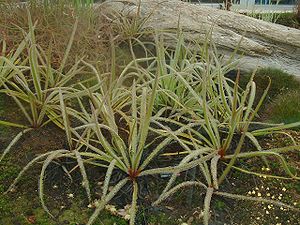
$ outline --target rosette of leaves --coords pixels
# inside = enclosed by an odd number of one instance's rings
[[[242,200],[249,200],[270,203],[292,209],[297,210],[293,207],[277,201],[228,193],[220,191],[222,183],[232,169],[237,169],[243,172],[259,176],[264,176],[272,178],[285,179],[287,177],[252,172],[245,169],[240,169],[236,165],[239,159],[258,157],[262,159],[265,163],[268,163],[266,157],[273,157],[279,161],[283,169],[291,179],[299,180],[300,178],[291,171],[283,155],[288,151],[300,151],[300,145],[294,145],[286,147],[265,150],[261,148],[258,141],[255,136],[263,135],[281,130],[289,126],[295,125],[280,126],[276,125],[262,129],[256,130],[249,127],[256,123],[254,119],[267,93],[268,87],[265,91],[258,104],[254,107],[255,91],[255,84],[252,76],[245,90],[241,91],[238,85],[238,77],[232,91],[225,91],[220,89],[223,85],[218,87],[219,96],[210,94],[210,85],[203,85],[201,93],[198,93],[186,82],[187,87],[198,100],[204,115],[189,121],[191,127],[179,135],[189,147],[185,153],[192,157],[201,158],[205,157],[205,154],[195,155],[197,149],[204,148],[208,150],[206,154],[211,153],[213,157],[200,163],[198,167],[205,180],[195,181],[187,181],[173,186],[177,176],[173,174],[162,194],[153,205],[157,205],[177,191],[193,185],[199,186],[206,190],[206,195],[204,201],[204,214],[203,221],[205,225],[209,224],[209,213],[211,198],[216,195]],[[220,112],[217,112],[211,105],[222,104],[219,108],[223,108],[227,115],[224,121],[224,117],[220,117]],[[250,140],[256,148],[249,151],[243,151],[246,139]],[[178,164],[182,166],[187,163],[187,156]],[[221,164],[225,164],[225,168],[218,172]],[[161,127],[165,126],[161,123],[157,123]],[[203,81],[209,84],[211,80]],[[237,145],[232,143],[237,140]],[[167,121],[164,117],[161,121]],[[176,122],[177,126],[182,124]]]
[[[30,162],[22,171],[11,186],[11,189],[27,169],[34,163],[44,159],[39,182],[39,193],[42,205],[47,212],[52,215],[46,206],[44,199],[44,186],[45,172],[50,163],[59,158],[66,157],[75,158],[82,175],[83,183],[90,202],[92,199],[89,184],[89,180],[86,173],[85,164],[91,164],[107,169],[103,189],[102,198],[97,202],[95,211],[89,220],[88,224],[93,224],[101,211],[122,189],[127,184],[131,185],[132,189],[132,200],[130,212],[130,224],[134,224],[137,210],[140,177],[164,173],[177,173],[187,170],[196,166],[203,161],[211,159],[215,153],[211,153],[206,154],[209,148],[202,148],[198,149],[186,157],[184,165],[167,165],[164,167],[153,167],[151,164],[164,149],[174,140],[180,142],[186,149],[190,148],[177,137],[181,133],[190,127],[190,125],[182,126],[175,130],[156,128],[153,125],[156,119],[153,115],[153,108],[158,86],[159,78],[163,75],[161,55],[159,54],[156,59],[151,58],[152,63],[151,68],[156,64],[157,69],[155,78],[150,82],[145,83],[133,81],[132,87],[126,90],[122,86],[123,74],[114,82],[111,83],[113,88],[108,88],[106,93],[101,91],[96,92],[90,91],[89,99],[90,105],[90,109],[86,109],[86,104],[79,99],[80,111],[76,114],[75,110],[71,109],[65,105],[63,91],[59,90],[60,109],[64,126],[68,140],[69,148],[49,152],[39,156]],[[123,172],[124,176],[110,191],[109,188],[112,175],[114,170]],[[121,98],[120,95],[115,95],[117,88],[129,94],[122,96],[130,103],[123,107],[114,107],[115,103]],[[127,68],[129,76],[147,75],[143,73],[151,73],[146,69],[139,68],[137,73],[133,73],[132,70]],[[81,124],[72,128],[70,117],[78,118]],[[122,128],[127,135],[121,134],[119,124],[120,119],[125,121],[126,126]],[[134,69],[138,63],[131,63]],[[159,144],[155,145],[152,144],[159,139]],[[200,154],[206,155],[205,156],[195,159]]]
[[[24,134],[37,128],[42,127],[51,122],[55,123],[62,128],[61,121],[58,121],[59,103],[58,88],[62,89],[68,99],[78,96],[86,95],[86,92],[82,90],[79,84],[73,81],[83,70],[84,66],[80,65],[81,60],[79,60],[67,70],[65,67],[72,44],[78,21],[74,24],[74,28],[72,33],[63,59],[61,63],[60,68],[56,69],[52,68],[49,56],[39,46],[36,42],[34,31],[35,26],[32,22],[30,14],[28,11],[29,33],[23,31],[25,38],[14,52],[5,54],[5,44],[3,48],[4,56],[0,56],[0,92],[11,97],[19,108],[27,122],[23,124],[7,121],[0,120],[0,126],[10,126],[23,129],[11,142],[4,151],[0,158],[0,161],[9,152],[12,147]],[[100,84],[96,82],[94,86],[93,90],[98,88]],[[21,57],[21,54],[26,55]]]

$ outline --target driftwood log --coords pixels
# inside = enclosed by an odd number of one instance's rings
[[[206,7],[199,4],[193,4],[176,0],[110,0],[100,5],[105,8],[104,12],[110,12],[115,11],[124,16],[136,15],[140,2],[140,17],[145,18],[149,17],[144,27],[160,30],[176,30],[179,24],[185,35],[188,40],[204,39],[209,31],[213,28],[212,35],[212,39],[215,44],[222,54],[229,56],[236,48],[239,43],[239,52],[243,55],[239,62],[239,68],[245,71],[249,71],[259,67],[274,67],[279,68],[300,78],[300,30],[291,28],[284,26],[255,19],[238,13]]]

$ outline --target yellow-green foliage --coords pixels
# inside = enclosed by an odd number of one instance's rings
[[[266,106],[266,119],[269,120],[274,123],[292,123],[300,121],[300,89],[296,90],[292,90],[277,96],[277,97],[273,99],[271,103]]]

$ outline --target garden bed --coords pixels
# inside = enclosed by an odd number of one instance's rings
[[[147,224],[151,225],[178,224],[235,224],[239,225],[272,224],[300,224],[300,196],[299,171],[300,151],[299,114],[293,117],[298,108],[283,107],[279,96],[290,96],[286,88],[292,88],[293,93],[300,90],[299,86],[293,77],[278,70],[269,69],[257,71],[257,76],[240,74],[233,62],[224,60],[214,49],[208,35],[207,42],[197,42],[198,50],[192,50],[181,32],[157,33],[142,28],[143,21],[136,18],[119,18],[112,22],[88,4],[71,4],[60,0],[58,4],[35,4],[0,12],[1,49],[0,72],[0,224],[11,225],[38,224],[42,225],[73,224]],[[178,45],[174,48],[166,47],[164,39],[173,39]],[[145,42],[142,35],[156,35],[155,42]],[[265,113],[272,104],[272,113]],[[285,111],[275,110],[282,107]],[[269,77],[274,83],[269,84]]]

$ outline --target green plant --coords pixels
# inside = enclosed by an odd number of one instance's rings
[[[14,179],[15,176],[19,173],[20,169],[21,168],[17,166],[12,164],[8,161],[3,161],[1,162],[0,163],[0,208],[0,219],[5,216],[9,215],[10,211],[12,210],[12,206],[11,205],[8,197],[3,195],[3,193],[4,193],[9,180]]]
[[[157,68],[157,76],[149,83],[138,85],[135,80],[129,93],[131,106],[129,114],[119,109],[115,109],[111,106],[113,101],[111,91],[118,88],[125,90],[117,85],[123,80],[122,76],[118,78],[116,83],[111,90],[103,95],[96,93],[90,93],[91,114],[86,110],[83,103],[78,99],[82,111],[76,114],[73,110],[70,111],[65,105],[62,90],[59,95],[62,115],[69,145],[69,150],[65,149],[46,153],[36,158],[27,165],[19,175],[16,181],[20,178],[25,171],[35,162],[43,158],[46,158],[41,172],[39,190],[41,201],[45,210],[51,215],[44,202],[43,192],[44,184],[45,170],[52,161],[58,158],[65,157],[76,158],[83,178],[83,183],[90,201],[91,197],[88,179],[85,170],[84,163],[90,163],[107,169],[106,177],[104,182],[102,199],[96,203],[96,210],[87,224],[92,224],[106,204],[129,182],[133,190],[132,197],[130,224],[134,224],[136,214],[138,197],[138,190],[140,177],[162,173],[171,172],[180,172],[196,166],[198,163],[210,158],[211,154],[194,161],[192,156],[187,156],[187,163],[183,165],[154,168],[150,166],[151,163],[169,143],[175,140],[179,142],[188,149],[188,147],[175,136],[189,127],[188,125],[181,127],[176,131],[172,131],[168,129],[156,129],[151,126],[157,118],[152,116],[153,107],[157,90],[159,77],[163,74],[161,57],[163,52],[158,48],[158,55],[151,67],[155,65]],[[113,170],[122,171],[124,175],[122,179],[117,183],[111,191],[108,190]],[[72,128],[70,124],[69,116],[80,118],[82,125]],[[143,73],[148,73],[148,71],[141,68],[135,68],[138,62],[132,63],[134,69],[139,71],[136,75]],[[130,76],[132,68],[126,67],[124,73],[122,73]],[[193,154],[195,156],[206,151],[208,149],[202,149]],[[119,127],[118,120],[126,122],[124,127]],[[152,137],[149,141],[150,132],[156,134],[154,140],[152,133]],[[121,119],[115,120],[118,113]],[[155,145],[156,140],[160,140],[159,144]],[[123,136],[121,130],[126,131]],[[86,147],[90,151],[85,151]]]
[[[264,113],[264,119],[270,121],[274,123],[286,123],[284,124],[294,123],[300,121],[300,104],[298,100],[299,100],[300,96],[300,88],[299,90],[295,90],[289,91],[277,96],[275,99],[273,99],[271,103],[266,106],[267,110]]]
[[[143,35],[147,33],[147,32],[144,27],[144,26],[148,20],[151,15],[151,13],[146,17],[141,19],[141,15],[140,0],[137,3],[137,8],[138,9],[127,12],[121,13],[114,11],[109,15],[111,17],[112,25],[113,30],[115,34],[115,39],[121,42],[125,41],[129,41],[133,43],[137,42],[138,43],[142,45],[144,45],[140,40],[140,39]],[[154,31],[150,31],[151,33]]]
[[[300,89],[300,83],[294,76],[276,68],[263,68],[257,70],[253,79],[256,85],[256,96],[255,103],[257,103],[263,94],[265,89],[268,85],[268,84],[271,79],[271,84],[268,92],[266,98],[266,102],[270,102],[277,97],[276,96],[283,94],[291,90],[296,90]],[[242,74],[240,78],[240,87],[245,88],[251,76],[251,74]],[[262,106],[263,110],[265,106]]]
[[[260,13],[253,11],[249,13],[246,13],[247,16],[253,17],[257,19],[262,20],[267,22],[276,23],[280,17],[280,13],[274,12],[276,11],[271,11]],[[268,3],[269,5],[273,5],[272,1],[269,1]],[[277,1],[276,0],[276,5],[278,5],[280,1],[281,0]]]
[[[125,184],[130,183],[133,189],[130,216],[130,224],[134,224],[136,215],[138,196],[139,178],[145,176],[174,171],[180,172],[195,166],[196,161],[190,160],[186,165],[182,166],[155,168],[148,168],[150,164],[156,157],[172,140],[181,141],[175,137],[177,133],[181,133],[186,127],[182,127],[175,131],[171,131],[163,129],[153,129],[150,123],[155,123],[156,117],[152,118],[152,112],[158,85],[158,81],[163,72],[161,62],[162,64],[161,55],[159,52],[156,61],[158,75],[154,79],[151,90],[144,86],[140,87],[134,82],[131,91],[131,108],[129,116],[120,111],[116,111],[121,114],[121,118],[126,122],[126,126],[128,130],[128,134],[124,137],[120,135],[120,129],[114,115],[115,114],[108,102],[104,98],[96,100],[91,94],[92,110],[92,115],[84,114],[88,119],[88,124],[80,127],[80,129],[91,127],[95,137],[90,134],[88,138],[89,142],[82,139],[87,147],[93,151],[93,153],[86,153],[80,152],[81,157],[88,157],[88,161],[97,159],[107,163],[109,163],[104,184],[102,200],[98,203],[95,211],[87,224],[92,224],[103,208],[119,191]],[[107,192],[113,169],[122,171],[126,174],[125,178],[118,182],[111,191]],[[149,132],[151,131],[160,134],[154,140],[159,139],[161,143],[153,147],[153,140],[149,142]],[[109,131],[111,138],[106,138],[103,133],[103,129]],[[97,148],[93,143],[99,143],[102,148]],[[209,155],[198,160],[203,161],[210,157]],[[141,94],[137,97],[138,89],[140,89]],[[77,138],[83,137],[77,134]],[[103,123],[98,123],[100,119]],[[74,129],[79,130],[79,128]]]
[[[65,0],[44,0],[40,1],[36,0],[29,0],[29,3],[34,6],[39,6],[39,5],[46,8],[51,7],[53,7],[53,5],[59,5],[63,8],[65,5],[73,7],[77,10],[86,10],[94,5],[94,0],[73,0],[69,1]]]
[[[13,67],[20,63],[21,59],[20,60],[20,55],[24,50],[26,46],[26,42],[28,38],[28,35],[19,45],[17,49],[14,51],[12,51],[8,52],[7,46],[5,40],[1,40],[0,44],[2,44],[2,50],[0,58],[0,72],[1,76],[0,85],[0,89],[3,85],[3,79],[9,79],[13,77],[16,73],[13,69]]]
[[[28,14],[29,26],[29,33],[24,32],[26,37],[13,55],[13,58],[8,58],[13,54],[9,53],[8,57],[2,56],[1,60],[6,63],[0,67],[0,81],[3,87],[0,92],[12,97],[16,104],[20,109],[24,116],[27,120],[28,124],[21,124],[0,120],[0,125],[16,127],[23,129],[10,143],[1,156],[0,161],[10,150],[13,145],[21,138],[23,134],[37,128],[43,127],[50,122],[55,122],[59,127],[61,122],[57,121],[58,115],[57,116],[59,101],[58,92],[57,88],[61,88],[66,93],[72,95],[75,91],[78,96],[84,94],[71,81],[83,70],[83,66],[79,66],[80,60],[76,63],[68,70],[64,69],[70,51],[77,26],[76,21],[70,40],[59,68],[55,69],[51,67],[51,63],[46,53],[36,44],[36,40],[34,32],[35,25],[33,25],[30,14]],[[16,58],[20,55],[20,52],[25,50],[25,44],[28,55],[25,59]]]
[[[219,82],[216,90],[213,96],[210,95],[211,83],[212,78],[208,76],[204,80],[204,84],[201,93],[198,93],[192,89],[191,85],[186,81],[186,85],[202,107],[203,113],[197,120],[193,120],[193,124],[198,124],[199,128],[195,130],[195,126],[192,126],[185,135],[181,134],[182,138],[188,139],[193,147],[191,149],[190,156],[202,158],[208,156],[205,154],[213,154],[213,157],[199,164],[199,169],[205,179],[205,183],[200,181],[187,181],[172,187],[176,179],[176,174],[173,174],[168,184],[154,205],[158,204],[182,188],[193,185],[200,186],[206,190],[206,196],[204,200],[204,224],[208,224],[210,203],[211,199],[214,194],[235,199],[266,202],[291,208],[291,207],[276,201],[227,193],[218,191],[222,183],[229,173],[231,169],[236,167],[235,165],[239,158],[261,157],[264,162],[267,163],[266,156],[273,156],[279,160],[283,168],[290,177],[294,179],[299,179],[289,167],[283,156],[279,153],[284,153],[291,150],[299,150],[300,146],[293,146],[266,150],[262,150],[255,136],[263,135],[269,132],[273,132],[284,129],[284,126],[278,126],[257,130],[250,129],[250,125],[255,124],[253,121],[263,101],[267,94],[268,87],[256,106],[254,106],[256,87],[252,76],[245,90],[240,93],[238,85],[239,75],[233,89],[225,89],[226,85],[219,86],[224,82]],[[250,152],[242,152],[243,146],[247,138],[255,145],[257,149]],[[226,117],[219,117],[220,111],[214,110],[211,106],[217,104],[224,108]],[[223,162],[226,165],[224,170],[218,175],[218,164]],[[206,152],[196,156],[197,149],[206,149]],[[257,173],[251,173],[257,175],[270,177],[283,178],[278,176],[273,176]],[[231,145],[234,139],[238,139],[236,147]],[[183,165],[187,162],[186,158],[181,161],[179,165]],[[220,79],[226,81],[224,75],[220,75]],[[300,122],[290,125],[293,126],[298,126]],[[209,167],[208,161],[211,161]],[[245,170],[240,170],[246,172],[250,172]],[[214,104],[209,103],[214,101]]]
[[[73,2],[74,6],[78,8],[83,7],[92,7],[94,3],[94,0],[73,0]]]
[[[170,49],[166,48],[162,45],[158,46],[162,51],[162,57],[161,55],[163,61],[162,65],[163,75],[159,80],[158,89],[154,105],[154,110],[163,114],[167,113],[169,115],[179,114],[183,114],[190,111],[195,111],[199,108],[198,103],[190,93],[188,89],[186,88],[184,83],[180,80],[176,74],[176,72],[180,73],[186,80],[186,82],[192,83],[195,90],[200,91],[202,79],[196,75],[197,65],[197,54],[193,52],[185,45],[184,40],[182,33],[180,33],[176,39],[178,40],[177,44],[175,49]],[[155,71],[152,73],[155,74]],[[161,111],[164,110],[165,112]]]
[[[218,199],[215,203],[215,207],[220,210],[224,210],[224,209],[226,206],[227,205],[223,202],[225,201],[219,200]]]
[[[218,90],[221,86],[225,92],[230,92],[232,89],[232,80],[221,76],[234,68],[237,63],[233,60],[235,52],[233,52],[232,57],[228,60],[224,60],[217,56],[219,55],[213,43],[210,42],[211,34],[207,34],[203,41],[196,40],[191,43],[187,43],[182,32],[178,27],[179,30],[176,35],[161,35],[161,44],[160,48],[162,52],[163,68],[163,75],[159,81],[159,87],[154,107],[155,111],[164,116],[170,118],[183,118],[189,120],[186,116],[192,114],[203,115],[203,110],[202,105],[199,105],[199,98],[202,99],[202,96],[197,96],[191,92],[201,93],[207,84],[211,87],[207,89],[209,98],[220,98]],[[217,101],[209,101],[208,104],[210,104],[218,114],[220,116],[225,116],[226,112],[224,110],[225,105],[217,104]],[[165,47],[163,43],[164,37],[177,43],[175,47]],[[156,74],[152,70],[150,74]],[[223,98],[222,101],[224,102],[227,100]],[[209,81],[208,84],[204,81]],[[186,84],[190,85],[188,88]]]
[[[297,20],[297,15],[295,13],[291,12],[287,12],[285,13],[280,13],[280,15],[277,21],[276,22],[276,23],[286,26],[294,28],[299,28],[300,26],[300,20]]]
[[[239,159],[260,157],[267,165],[267,157],[273,157],[279,161],[281,166],[290,178],[299,180],[298,176],[291,170],[283,155],[287,151],[300,150],[299,145],[263,150],[259,143],[257,137],[295,126],[300,123],[279,126],[267,124],[261,129],[254,129],[255,119],[269,88],[270,83],[259,100],[255,105],[256,87],[253,73],[244,90],[239,87],[239,73],[235,82],[225,77],[225,73],[232,69],[235,64],[232,60],[223,62],[215,50],[213,45],[207,41],[203,46],[198,43],[202,50],[194,62],[191,56],[192,69],[189,68],[190,64],[185,62],[191,73],[186,73],[180,67],[180,57],[169,54],[159,36],[155,41],[156,57],[136,58],[124,68],[120,75],[116,77],[115,68],[115,55],[113,54],[111,73],[107,74],[100,74],[94,66],[86,62],[82,62],[92,70],[97,80],[98,88],[89,88],[79,84],[84,94],[89,96],[77,95],[78,90],[73,91],[77,94],[71,96],[79,102],[76,109],[67,105],[66,100],[70,99],[70,94],[61,87],[57,88],[60,116],[59,120],[65,129],[68,142],[68,147],[39,155],[25,166],[9,189],[10,190],[34,163],[44,161],[39,178],[39,194],[42,206],[52,216],[45,203],[44,194],[46,171],[50,163],[61,158],[70,158],[76,160],[78,168],[82,176],[82,184],[86,191],[89,202],[93,203],[86,166],[90,164],[107,170],[106,172],[101,199],[94,202],[96,208],[89,220],[88,224],[93,224],[104,207],[126,187],[130,187],[131,195],[130,224],[134,225],[139,203],[139,192],[143,177],[166,173],[171,174],[171,178],[162,193],[153,205],[159,204],[180,189],[185,189],[191,186],[198,186],[203,189],[206,194],[204,200],[204,213],[203,222],[207,225],[209,221],[209,212],[212,196],[217,195],[242,200],[248,200],[268,203],[292,209],[296,208],[280,202],[256,197],[245,196],[219,191],[232,168],[255,175],[281,179],[286,179],[286,177],[257,173],[238,168],[237,163]],[[169,74],[175,75],[177,85],[179,82],[183,92],[195,99],[196,107],[186,110],[184,115],[177,117],[163,117],[162,112],[166,111],[167,105],[159,104],[161,94],[171,93],[175,86],[163,83],[170,82]],[[180,148],[180,163],[172,162],[166,165],[158,166],[154,163],[162,153],[168,153],[168,145],[175,142]],[[194,180],[190,180],[174,185],[178,173],[194,169],[198,169],[201,175]],[[244,147],[246,140],[252,142],[255,148],[245,152]],[[120,174],[112,189],[109,189],[114,172]],[[124,85],[128,79],[133,81],[130,87]],[[179,114],[185,100],[183,97],[183,103],[178,104],[178,110]],[[194,85],[194,79],[200,79],[199,85]],[[179,50],[174,53],[180,55],[185,51]],[[183,53],[183,59],[190,60],[187,55]],[[169,57],[175,61],[166,62]],[[184,44],[181,39],[179,44]],[[171,91],[167,92],[168,87]]]

